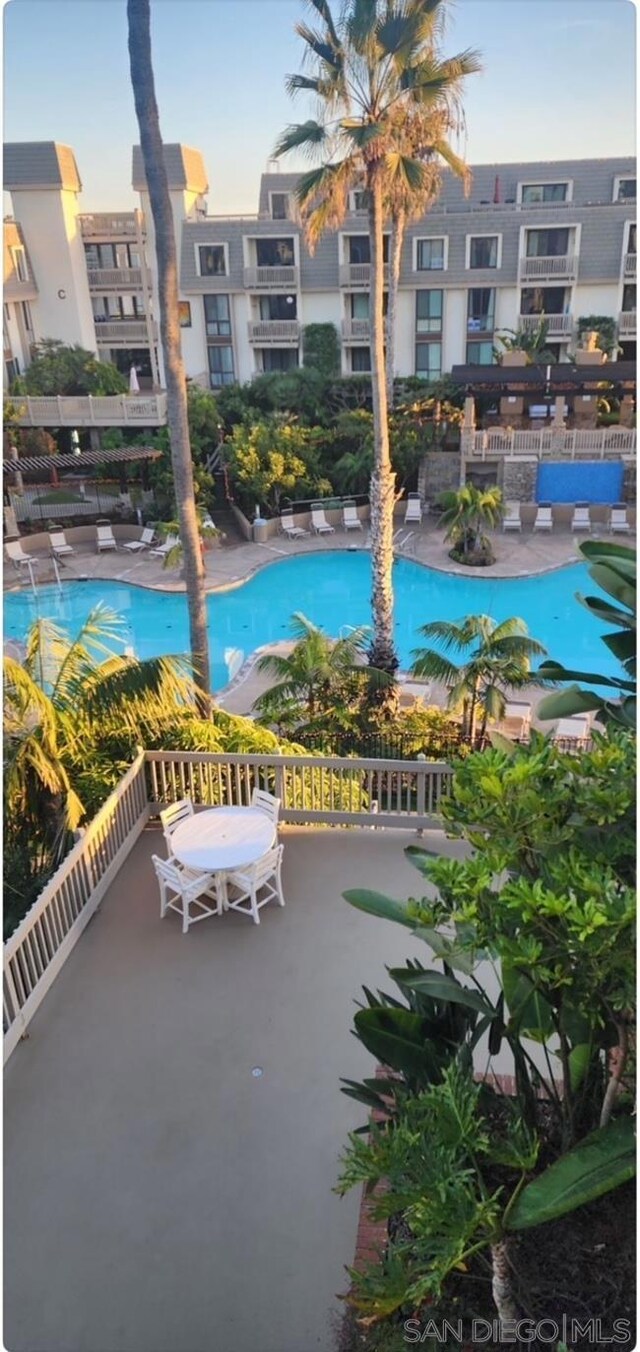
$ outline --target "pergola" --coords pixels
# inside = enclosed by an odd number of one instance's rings
[[[606,383],[616,395],[635,394],[636,384],[636,367],[634,362],[618,361],[596,365],[565,363],[547,365],[543,363],[520,366],[493,365],[489,366],[466,365],[452,366],[451,376],[456,385],[462,386],[468,396],[488,394],[507,397],[514,394],[571,395],[576,396]]]
[[[108,465],[116,465],[154,460],[160,457],[162,452],[155,448],[141,447],[124,447],[111,450],[88,451],[77,454],[59,454],[44,456],[23,456],[4,458],[2,467],[5,474],[58,473],[67,471],[80,472]]]

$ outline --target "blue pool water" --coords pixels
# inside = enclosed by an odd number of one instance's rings
[[[420,645],[419,626],[436,619],[459,619],[471,613],[487,613],[499,621],[514,615],[524,619],[532,636],[544,643],[550,656],[570,667],[616,675],[620,667],[600,639],[604,630],[575,600],[575,591],[594,591],[585,565],[574,565],[537,577],[506,579],[448,574],[402,559],[394,566],[396,641],[402,668],[410,666],[412,649]],[[214,690],[226,685],[253,650],[264,644],[289,637],[289,620],[296,609],[337,637],[342,626],[370,623],[370,562],[367,552],[334,551],[321,554],[305,554],[268,566],[236,590],[208,596],[209,629]],[[185,594],[158,592],[119,582],[76,581],[39,587],[35,597],[29,590],[5,596],[5,638],[22,639],[37,615],[51,618],[74,635],[92,607],[102,601],[123,616],[127,626],[122,645],[130,644],[139,658],[189,650]]]

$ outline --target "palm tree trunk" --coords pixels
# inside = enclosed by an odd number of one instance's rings
[[[211,690],[207,624],[205,578],[197,521],[188,422],[185,374],[182,359],[178,310],[177,258],[172,214],[155,91],[151,52],[150,19],[150,0],[128,0],[127,8],[129,35],[128,41],[131,77],[145,173],[155,231],[160,317],[160,331],[165,370],[168,424],[175,497],[183,551],[194,680],[208,698]]]
[[[385,377],[383,301],[384,290],[382,185],[380,166],[374,161],[369,167],[367,182],[369,197],[369,226],[371,269],[370,309],[373,422],[374,428],[374,466],[370,485],[373,639],[369,655],[371,664],[391,674],[397,669],[398,663],[394,648],[392,567],[393,563],[393,520],[395,477],[391,470],[389,440],[387,397]]]
[[[397,304],[401,258],[406,224],[406,213],[400,208],[392,220],[392,227],[390,245],[389,278],[387,320],[387,337],[386,378],[388,410],[392,410],[394,405],[395,349],[395,342],[397,318]]]
[[[492,1271],[492,1295],[501,1322],[517,1321],[519,1317],[519,1312],[514,1299],[511,1281],[511,1270],[508,1254],[508,1240],[504,1238],[491,1245]]]

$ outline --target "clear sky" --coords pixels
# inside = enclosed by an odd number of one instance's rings
[[[468,127],[466,154],[471,163],[634,154],[636,12],[631,0],[456,0],[445,45],[448,54],[470,46],[482,50],[485,72],[470,79],[465,103]],[[302,0],[152,0],[152,44],[162,133],[165,141],[181,141],[202,150],[209,177],[209,212],[255,212],[259,179],[282,127],[310,114],[304,103],[292,104],[284,90],[284,74],[299,69],[301,44],[292,27],[307,9]],[[4,9],[4,137],[8,140],[57,140],[74,147],[83,184],[83,210],[128,207],[135,201],[130,185],[131,147],[138,135],[129,80],[125,0],[9,0]]]

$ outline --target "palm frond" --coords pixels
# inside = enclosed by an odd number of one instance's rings
[[[377,0],[351,0],[351,9],[347,12],[344,22],[345,31],[348,41],[355,53],[364,58],[373,58],[378,38],[377,30],[378,26],[378,5]]]
[[[330,7],[329,0],[307,0],[309,6],[315,10],[324,22],[330,42],[336,47],[340,45],[337,31]]]
[[[299,150],[309,156],[315,156],[326,143],[327,135],[325,128],[315,120],[310,119],[302,124],[292,124],[287,127],[274,148],[274,153],[276,157],[287,154],[295,150]]]

